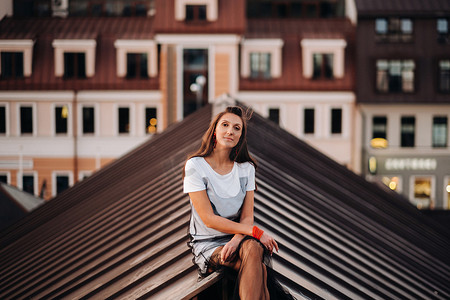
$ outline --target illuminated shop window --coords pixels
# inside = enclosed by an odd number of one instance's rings
[[[415,177],[413,183],[413,196],[411,200],[412,203],[417,206],[418,209],[434,209],[433,188],[433,181],[431,177]]]
[[[146,126],[145,130],[147,134],[153,134],[157,132],[157,110],[158,109],[154,108],[147,107],[145,111],[146,113]]]

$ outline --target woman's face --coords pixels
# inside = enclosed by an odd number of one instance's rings
[[[234,114],[230,113],[225,113],[219,120],[216,126],[215,135],[216,133],[216,140],[217,142],[216,147],[227,148],[232,148],[236,146],[242,134],[243,125],[242,121],[240,117]]]

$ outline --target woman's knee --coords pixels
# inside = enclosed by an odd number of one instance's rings
[[[253,257],[259,260],[262,260],[262,258],[264,251],[263,246],[257,241],[253,239],[249,239],[245,241],[244,242],[241,247],[241,257],[243,258],[249,256]]]

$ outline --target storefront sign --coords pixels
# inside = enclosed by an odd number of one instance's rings
[[[390,171],[397,170],[436,170],[437,164],[436,159],[430,158],[388,158],[385,162],[385,169]]]

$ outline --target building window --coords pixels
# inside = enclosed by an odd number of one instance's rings
[[[435,147],[447,147],[448,127],[448,118],[444,116],[445,117],[433,117],[432,139],[432,146]]]
[[[417,206],[417,208],[422,209],[430,209],[434,208],[434,203],[432,195],[433,189],[433,181],[431,177],[413,177],[413,195],[412,200],[413,204]]]
[[[440,61],[439,62],[439,88],[440,92],[449,93],[450,91],[450,60],[442,60]]]
[[[342,109],[338,108],[331,110],[331,133],[334,134],[341,134],[342,132]]]
[[[375,20],[375,29],[376,37],[377,41],[388,42],[408,42],[412,41],[413,33],[413,23],[411,19],[407,18],[388,18],[390,19],[383,18],[379,18]]]
[[[269,110],[269,114],[268,119],[277,124],[280,124],[280,109],[276,108],[270,108]]]
[[[315,110],[312,108],[308,109],[304,109],[304,133],[307,134],[314,134],[315,130]]]
[[[94,107],[83,107],[82,110],[82,126],[83,126],[82,130],[84,134],[91,134],[95,132],[95,118],[94,114],[95,112]]]
[[[268,79],[275,78],[279,78],[282,73],[282,48],[284,44],[283,40],[279,39],[247,39],[242,42],[241,53],[241,76],[244,78]]]
[[[154,8],[154,0],[129,1],[125,0],[111,1],[87,0],[83,1],[77,0],[79,1],[69,1],[69,16],[124,16],[126,17],[131,16],[147,16],[148,12]]]
[[[2,173],[0,175],[0,183],[3,183],[8,184],[8,174]]]
[[[24,57],[23,52],[1,52],[1,77],[6,79],[7,78],[24,78]]]
[[[322,18],[345,17],[345,0],[337,0],[331,1],[327,0],[311,1],[271,1],[247,0],[247,17],[250,18]]]
[[[413,60],[377,60],[376,64],[377,72],[377,80],[376,84],[378,92],[403,92],[407,93],[414,92],[414,80],[415,64]]]
[[[129,78],[148,78],[148,58],[147,53],[127,53],[127,73],[126,77]]]
[[[57,195],[69,188],[69,176],[67,175],[56,175],[56,195]]]
[[[4,106],[0,106],[0,134],[6,134],[6,107]]]
[[[29,193],[34,195],[35,194],[35,190],[34,175],[23,175],[22,178],[22,190]]]
[[[315,79],[333,79],[333,54],[318,53],[314,53],[313,56],[313,74],[312,78]]]
[[[136,78],[148,78],[157,76],[158,70],[157,56],[158,56],[157,44],[152,40],[117,40],[113,43],[116,49],[117,77]]]
[[[127,107],[120,107],[118,110],[118,132],[121,134],[126,134],[130,132],[130,109]]]
[[[86,78],[86,72],[85,65],[86,67],[85,57],[85,53],[77,53],[65,52],[64,55],[64,78]]]
[[[270,61],[271,57],[270,53],[250,53],[250,78],[259,79],[270,79],[271,77],[271,70]]]
[[[415,117],[402,117],[401,120],[401,147],[414,147],[415,145]]]
[[[145,110],[146,116],[145,114],[146,120],[146,126],[145,130],[147,134],[153,134],[157,132],[157,109],[155,108],[151,108],[147,107]]]
[[[345,73],[345,50],[347,43],[344,39],[302,39],[300,43],[302,56],[302,61],[303,77],[310,79],[321,79],[343,78]]]
[[[218,0],[175,0],[175,19],[178,21],[188,21],[201,20],[216,21],[218,18]]]
[[[33,132],[33,107],[29,106],[21,106],[20,109],[20,130],[21,134],[32,134]]]
[[[372,120],[372,138],[374,139],[376,138],[387,139],[387,118],[383,116],[374,116]]]
[[[63,105],[61,106],[56,106],[55,109],[55,133],[58,134],[67,134],[68,130],[68,107],[67,105]]]
[[[54,54],[55,76],[60,77],[67,78],[80,79],[88,77],[93,77],[95,74],[95,59],[96,45],[97,43],[95,39],[55,39],[52,43],[54,50]]]
[[[186,16],[185,20],[188,21],[206,21],[207,17],[206,13],[207,9],[206,5],[186,5]]]
[[[441,43],[450,43],[448,35],[449,34],[448,25],[448,20],[444,18],[439,18],[441,19],[437,19],[437,25],[438,41]]]

